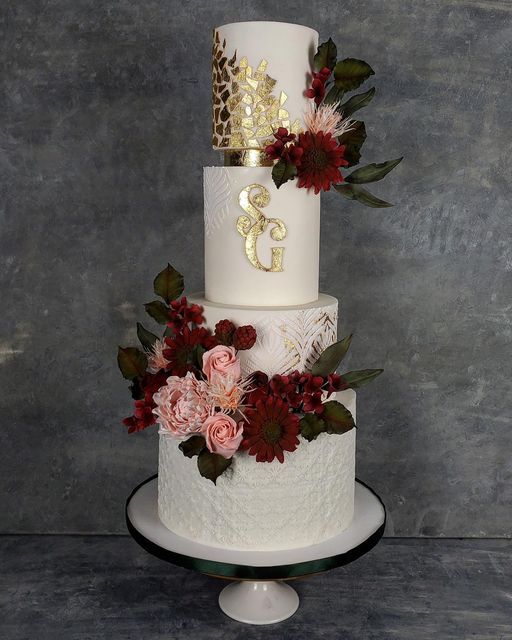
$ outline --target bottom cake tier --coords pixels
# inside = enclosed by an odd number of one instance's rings
[[[213,483],[199,474],[195,458],[191,459],[184,456],[173,436],[160,434],[158,489],[158,510],[160,519],[165,526],[179,535],[210,546],[243,550],[279,550],[313,545],[336,535],[348,527],[352,521],[354,508],[356,428],[342,435],[320,434],[315,441],[309,442],[300,437],[301,443],[293,453],[286,452],[283,465],[276,459],[270,463],[259,463],[245,452],[237,454],[228,470]],[[347,407],[356,419],[356,394],[351,389],[335,394],[336,399]]]

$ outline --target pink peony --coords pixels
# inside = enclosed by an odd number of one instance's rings
[[[170,376],[167,380],[167,384],[158,391],[153,397],[156,406],[153,410],[161,427],[161,432],[168,433],[179,439],[183,439],[190,435],[200,433],[207,418],[211,415],[213,408],[210,403],[207,384],[203,381],[197,380],[192,373],[188,372],[185,377]]]
[[[243,434],[243,423],[237,424],[235,420],[228,415],[223,413],[217,413],[208,417],[204,424],[203,432],[205,437],[207,448],[212,452],[220,455],[227,459],[231,458],[238,449],[242,440]]]
[[[241,376],[241,367],[239,359],[237,358],[235,348],[230,346],[218,345],[207,351],[203,355],[203,372],[211,384],[216,376],[220,376],[224,378],[229,378],[233,383],[239,380]]]

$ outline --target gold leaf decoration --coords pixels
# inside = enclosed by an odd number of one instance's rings
[[[273,132],[282,126],[294,133],[299,133],[302,129],[300,121],[296,120],[291,123],[289,114],[285,107],[287,96],[283,91],[277,97],[272,93],[277,81],[266,73],[268,62],[262,59],[256,68],[250,65],[246,56],[237,63],[237,52],[228,60],[225,53],[226,41],[221,41],[218,31],[214,30],[212,79],[213,95],[213,132],[212,141],[215,149],[263,149],[273,141]]]

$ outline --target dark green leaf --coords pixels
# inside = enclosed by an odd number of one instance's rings
[[[149,331],[145,329],[141,323],[137,322],[137,335],[143,347],[147,351],[152,351],[153,344],[159,339],[156,335]]]
[[[182,274],[181,274],[169,264],[168,264],[166,268],[159,273],[154,280],[154,290],[155,294],[163,298],[168,304],[179,297],[183,293],[184,287],[184,280]]]
[[[319,434],[325,431],[326,426],[324,421],[320,417],[313,413],[306,413],[300,421],[300,430],[301,434],[306,440],[311,441],[315,440]]]
[[[339,144],[345,145],[344,157],[349,163],[349,167],[359,163],[361,155],[360,150],[367,137],[364,122],[360,121],[354,121],[351,130],[344,133],[338,138]]]
[[[216,480],[231,464],[232,460],[224,458],[224,457],[218,454],[211,453],[208,449],[203,449],[198,456],[197,463],[200,474],[204,477],[210,480],[216,485]]]
[[[381,163],[373,163],[357,169],[345,178],[346,181],[353,184],[360,184],[378,181],[382,179],[401,162],[402,157]]]
[[[373,69],[365,62],[361,60],[351,58],[347,58],[336,63],[334,71],[335,86],[339,89],[345,91],[350,91],[357,88],[374,73]]]
[[[147,356],[137,348],[131,347],[125,348],[119,347],[118,350],[117,360],[119,368],[124,378],[131,380],[137,377],[142,377],[146,371],[147,365]]]
[[[342,340],[337,342],[325,349],[313,366],[310,372],[315,376],[326,376],[334,372],[342,361],[350,346],[352,338],[351,334]]]
[[[350,117],[354,113],[358,110],[366,106],[370,103],[373,98],[375,94],[375,88],[371,87],[367,92],[360,94],[355,95],[350,98],[344,103],[340,106],[338,110],[342,113],[344,118]]]
[[[166,324],[169,320],[169,310],[167,306],[160,301],[156,300],[151,302],[144,305],[146,311],[154,320],[160,324]]]
[[[345,92],[334,85],[333,85],[325,97],[323,101],[326,105],[332,104],[341,100]]]
[[[144,392],[140,384],[140,382],[139,378],[133,378],[132,383],[129,387],[131,393],[131,397],[135,400],[139,400],[144,398]]]
[[[191,458],[194,456],[199,455],[205,446],[205,440],[203,436],[197,435],[192,435],[188,440],[183,441],[179,444],[179,448],[186,457]]]
[[[372,194],[360,186],[353,184],[341,184],[339,185],[333,185],[336,191],[345,197],[351,200],[356,200],[370,207],[378,208],[389,207],[393,206],[393,205],[372,195]]]
[[[336,64],[337,52],[337,47],[330,37],[329,40],[319,45],[317,52],[314,57],[314,68],[317,72],[326,67],[332,70]]]
[[[296,176],[297,172],[296,166],[288,162],[281,158],[274,166],[272,170],[272,177],[275,184],[278,189],[286,182],[292,179]]]
[[[355,425],[351,412],[343,405],[337,401],[333,400],[324,403],[324,410],[322,417],[326,426],[326,432],[332,434],[342,434],[351,430]]]
[[[351,389],[357,389],[366,384],[370,382],[382,373],[384,369],[369,369],[365,370],[353,371],[343,374],[342,378]]]
[[[206,349],[200,344],[195,347],[194,352],[194,356],[195,364],[199,370],[202,370],[203,364],[203,355],[206,351]]]

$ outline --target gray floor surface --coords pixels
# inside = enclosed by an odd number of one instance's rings
[[[217,597],[225,582],[169,565],[147,554],[127,536],[1,536],[0,541],[0,639],[5,640],[115,640],[192,639],[196,640],[271,639],[402,640],[459,639],[512,640],[512,540],[385,539],[370,553],[351,565],[292,583],[302,599],[297,615],[280,624],[267,627],[251,627],[234,622],[223,615],[217,607]]]

